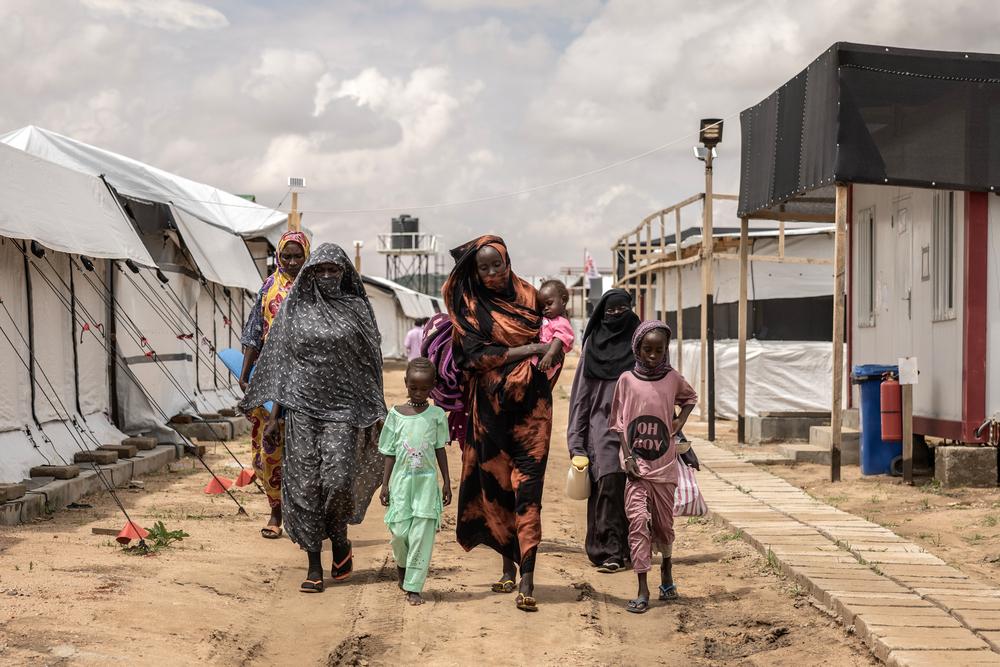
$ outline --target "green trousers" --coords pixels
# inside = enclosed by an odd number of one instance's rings
[[[414,517],[408,520],[387,524],[392,537],[391,544],[397,566],[406,569],[403,587],[405,591],[418,593],[422,592],[427,576],[438,522],[433,519]]]

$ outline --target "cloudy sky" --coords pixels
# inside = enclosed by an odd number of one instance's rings
[[[348,244],[356,238],[366,240],[366,270],[381,274],[382,261],[370,252],[378,232],[388,231],[391,213],[346,211],[416,207],[486,198],[559,181],[670,143],[670,147],[633,162],[551,188],[484,202],[415,211],[424,230],[439,233],[446,248],[487,231],[506,236],[519,271],[531,274],[555,273],[563,266],[581,264],[585,247],[606,265],[612,240],[648,213],[702,189],[702,173],[691,152],[700,116],[731,117],[770,93],[836,40],[912,47],[1000,52],[1000,23],[992,0],[954,0],[946,11],[930,0],[846,0],[806,3],[795,0],[684,1],[672,0],[413,0],[0,0],[0,132],[33,123],[238,193],[254,193],[262,204],[278,205],[290,174],[308,179],[301,206],[318,238]],[[737,192],[738,119],[727,120],[716,173],[716,191]]]

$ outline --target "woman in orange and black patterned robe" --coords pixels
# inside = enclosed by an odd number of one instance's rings
[[[532,594],[536,550],[541,539],[541,498],[552,423],[552,394],[546,375],[530,363],[532,357],[546,353],[548,347],[537,341],[543,318],[536,289],[512,273],[506,246],[498,236],[483,236],[451,251],[457,263],[444,287],[444,296],[454,327],[453,353],[458,364],[468,375],[469,421],[458,502],[457,539],[466,551],[484,543],[503,556],[503,573],[492,590],[505,593],[513,592],[518,569],[521,576],[516,602],[519,609],[532,612],[538,608]]]

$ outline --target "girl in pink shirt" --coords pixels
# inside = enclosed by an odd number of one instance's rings
[[[549,346],[547,353],[536,362],[537,367],[548,375],[550,386],[554,387],[562,368],[562,359],[573,347],[575,336],[571,323],[565,316],[569,293],[564,283],[558,280],[546,280],[538,290],[540,304],[543,309],[543,322],[538,341]]]
[[[639,326],[631,340],[636,362],[635,368],[622,374],[616,386],[610,417],[610,429],[617,432],[621,440],[622,463],[627,474],[625,490],[625,507],[629,525],[629,544],[633,566],[638,578],[638,596],[627,603],[627,612],[642,613],[648,610],[650,595],[647,578],[651,565],[653,542],[657,543],[663,553],[659,600],[672,600],[678,597],[672,578],[671,555],[674,538],[673,511],[677,474],[676,434],[681,430],[697,402],[696,393],[683,377],[669,365],[668,346],[672,331],[661,321],[646,321]],[[675,418],[675,406],[682,410]]]

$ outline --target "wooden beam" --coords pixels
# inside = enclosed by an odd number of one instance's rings
[[[836,190],[836,216],[834,266],[834,302],[832,338],[833,342],[832,397],[831,422],[832,432],[830,474],[830,482],[838,482],[841,478],[841,454],[843,413],[842,408],[844,372],[845,273],[846,269],[846,251],[848,186],[837,183]]]
[[[677,275],[676,323],[677,327],[676,337],[677,343],[677,364],[678,372],[683,375],[683,344],[684,340],[683,319],[683,267],[679,265],[676,267]],[[679,208],[675,210],[675,239],[676,261],[682,261],[681,232],[681,213]]]
[[[836,223],[835,216],[831,216],[827,214],[816,214],[806,213],[759,211],[749,216],[750,220],[771,220],[780,221],[803,222]]]
[[[747,336],[748,302],[748,279],[749,251],[748,222],[747,218],[742,218],[739,254],[740,260],[739,287],[738,322],[738,444],[745,444],[746,440],[745,424],[746,420],[746,358]]]
[[[913,385],[909,384],[901,384],[902,410],[902,463],[904,483],[910,485],[914,484],[913,475]]]
[[[753,262],[795,264],[818,265],[833,265],[834,261],[832,258],[798,257],[794,256],[788,256],[782,257],[775,255],[749,255],[749,261]],[[738,253],[720,253],[714,256],[721,260],[739,260],[740,258]]]

